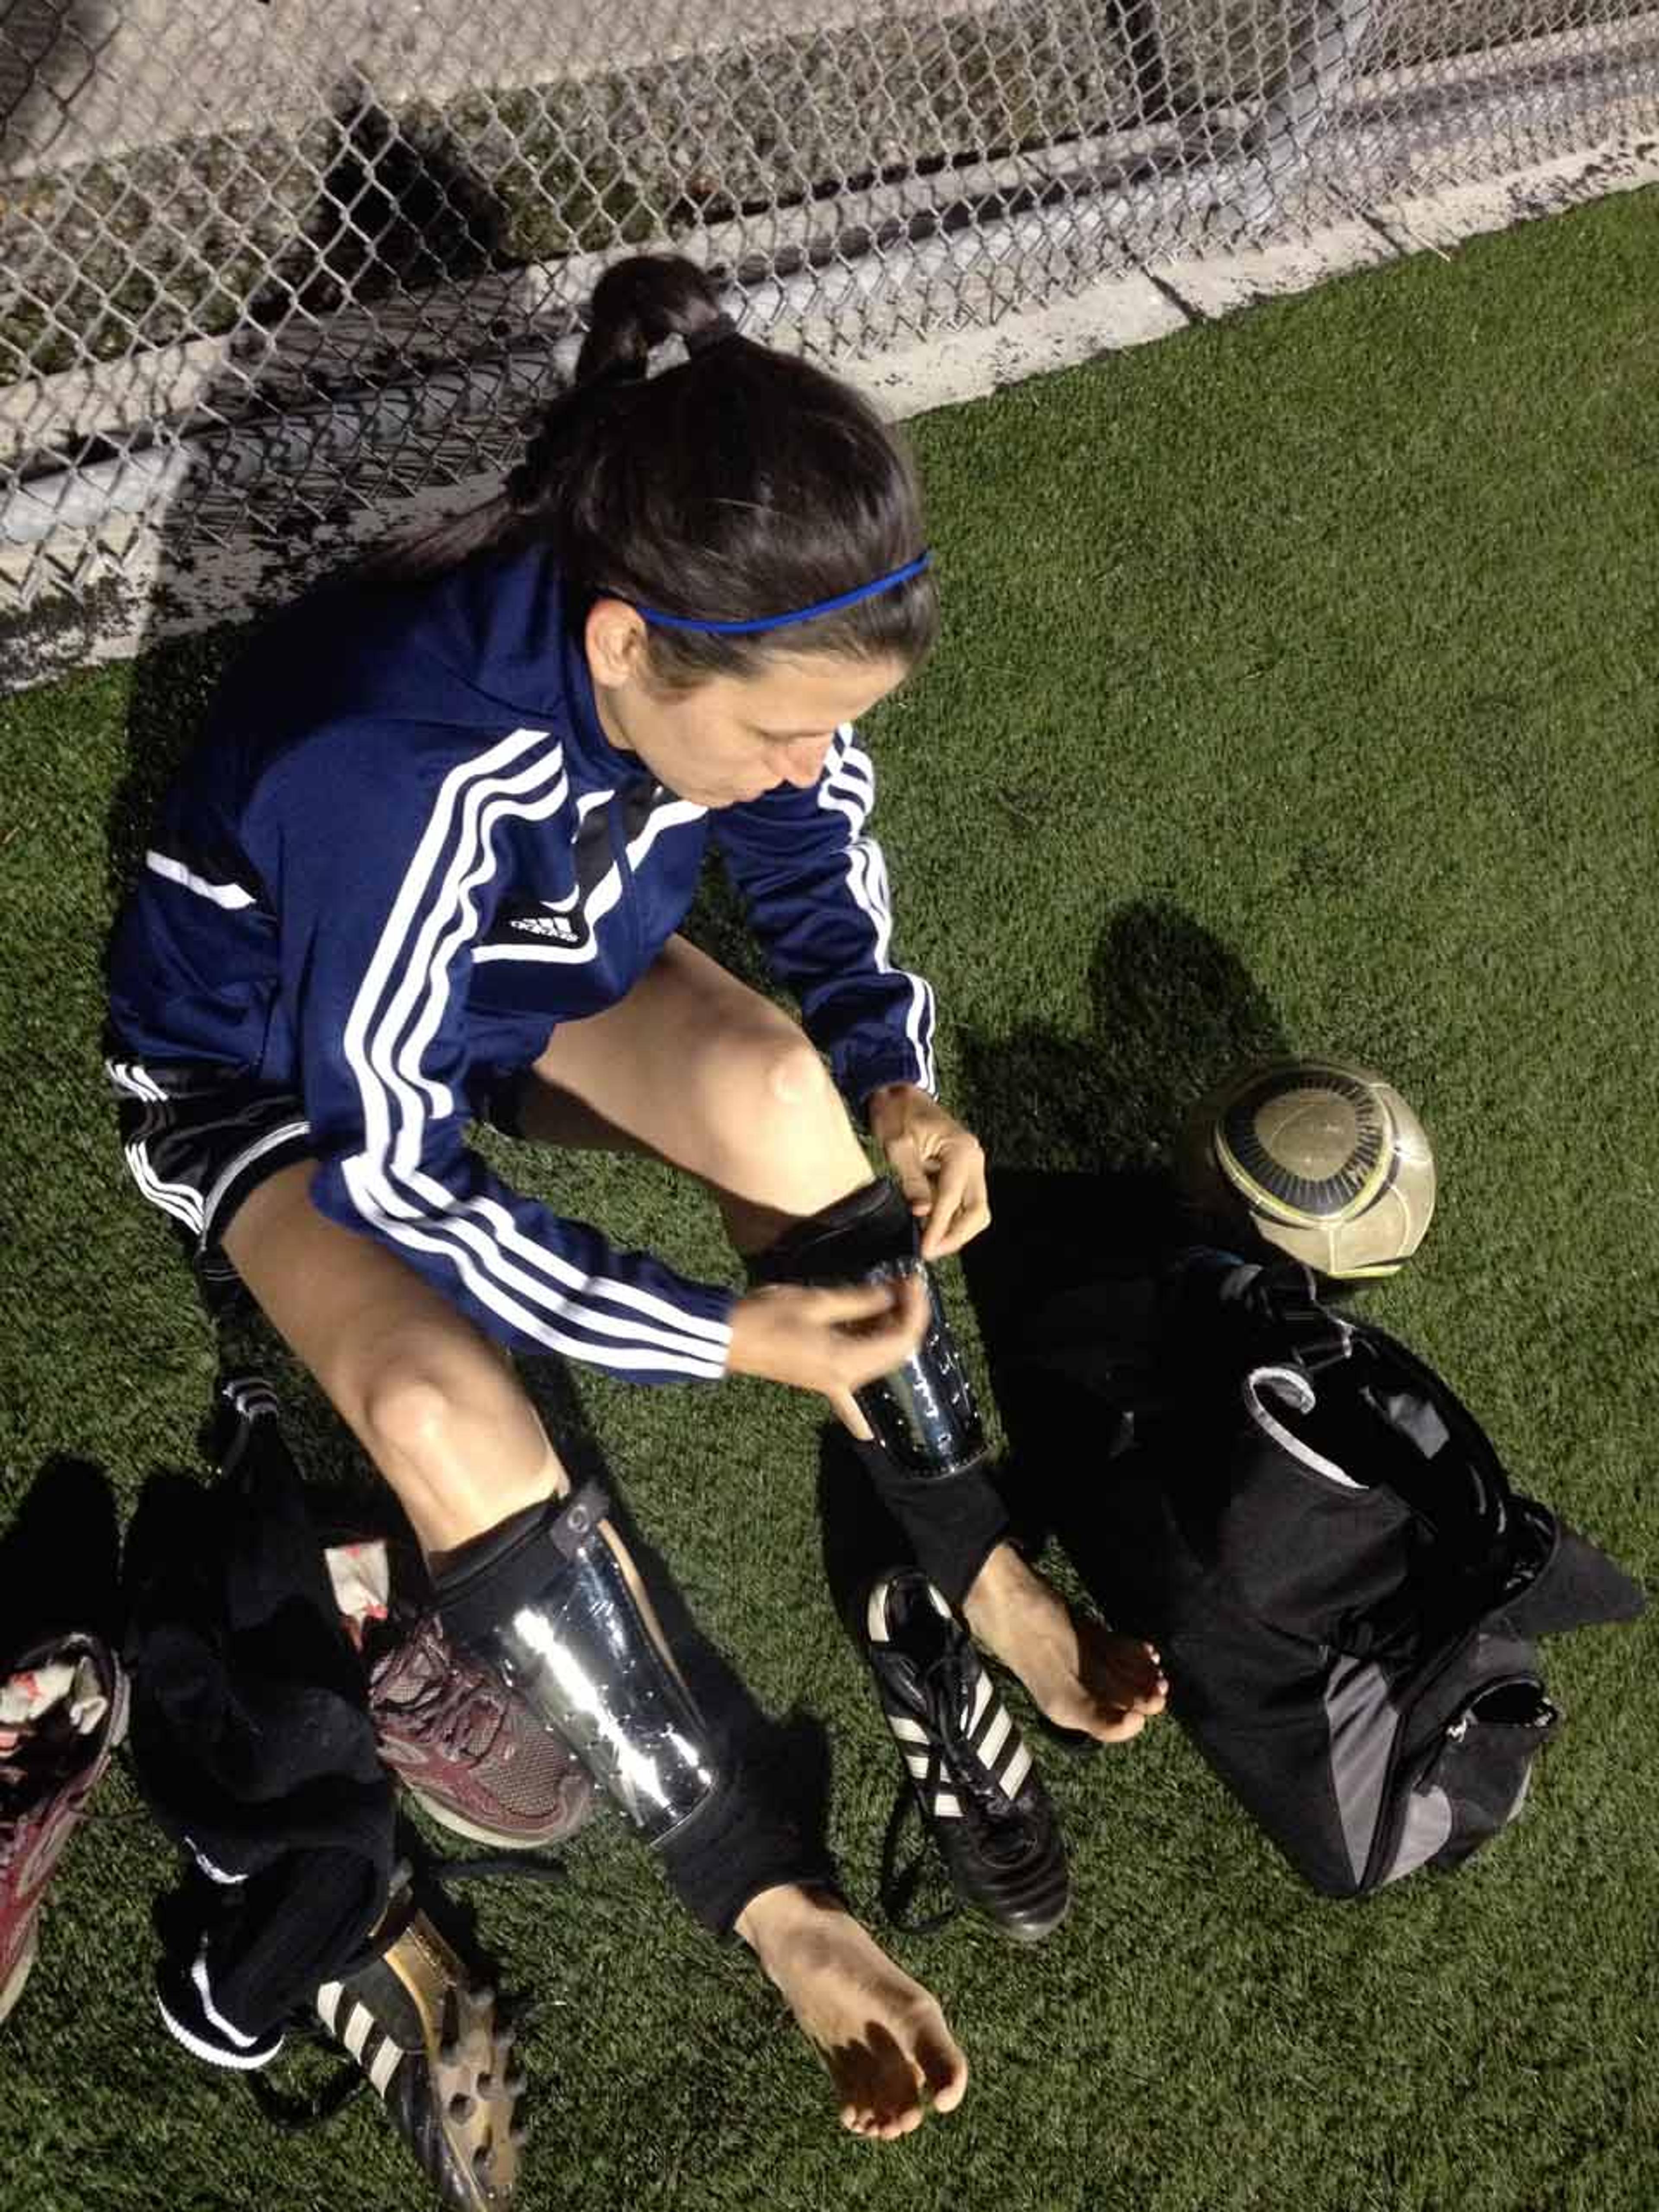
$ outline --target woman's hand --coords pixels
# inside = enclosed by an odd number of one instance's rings
[[[914,1212],[925,1224],[921,1248],[922,1259],[929,1261],[957,1252],[990,1224],[991,1214],[987,1196],[984,1155],[979,1142],[927,1091],[908,1084],[896,1084],[874,1091],[866,1103],[870,1126]]]
[[[927,1288],[919,1273],[872,1284],[833,1288],[778,1285],[758,1287],[738,1300],[732,1313],[728,1372],[752,1375],[824,1395],[837,1401],[903,1364],[918,1348],[929,1322]]]

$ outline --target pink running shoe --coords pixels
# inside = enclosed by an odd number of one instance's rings
[[[434,1613],[405,1615],[398,1638],[372,1665],[368,1702],[382,1758],[436,1822],[462,1837],[507,1850],[535,1850],[565,1840],[584,1823],[594,1806],[594,1786],[573,1752],[490,1669],[450,1643]]]
[[[126,1678],[112,1651],[95,1636],[74,1632],[43,1642],[19,1657],[0,1678],[0,2021],[15,2006],[35,1958],[39,1908],[60,1855],[127,1727],[129,1693]]]

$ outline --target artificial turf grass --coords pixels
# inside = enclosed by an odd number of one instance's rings
[[[945,586],[947,641],[923,678],[872,722],[903,950],[939,987],[947,1089],[1005,1170],[1102,1172],[1160,1159],[1179,1106],[1240,1049],[1334,1048],[1383,1065],[1425,1112],[1443,1164],[1443,1209],[1420,1262],[1367,1304],[1433,1356],[1484,1416],[1517,1474],[1654,1580],[1655,1215],[1656,830],[1653,331],[1659,210],[1650,194],[1343,285],[916,425]],[[568,1892],[479,1892],[483,1933],[544,2008],[526,2052],[540,2101],[524,2205],[1127,2207],[1151,2212],[1508,2212],[1648,2207],[1659,2191],[1651,2021],[1658,1878],[1645,1785],[1658,1719],[1648,1626],[1557,1640],[1546,1658],[1570,1718],[1520,1830],[1452,1881],[1415,1881],[1360,1908],[1321,1903],[1279,1864],[1170,1725],[1125,1753],[1042,1764],[1076,1844],[1077,1908],[1054,1941],[1027,1957],[969,1923],[893,1948],[944,1996],[976,2071],[963,2112],[891,2150],[842,2142],[795,2035],[740,1955],[710,1948],[609,1823],[573,1849]],[[219,647],[210,641],[11,702],[6,903],[7,1248],[7,1498],[57,1449],[97,1460],[129,1510],[148,1468],[188,1459],[212,1361],[159,1224],[126,1191],[97,1073],[97,945],[109,896],[104,821],[118,785],[151,787],[198,708]],[[53,1889],[36,1982],[5,2033],[0,2207],[404,2205],[422,2201],[405,2156],[371,2106],[313,2137],[278,2139],[150,2024],[144,1909],[168,1856],[118,1777]],[[771,1711],[803,1714],[802,1761],[831,1763],[831,1832],[854,1896],[867,1904],[896,1767],[819,1579],[811,1408],[748,1383],[688,1398],[582,1376],[582,1407],[694,1607]],[[520,1180],[697,1270],[723,1264],[708,1209],[659,1170],[592,1159],[540,1164],[514,1152]],[[307,1464],[338,1474],[350,1464],[332,1424],[300,1401]]]

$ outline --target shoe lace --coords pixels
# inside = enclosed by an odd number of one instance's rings
[[[240,2077],[266,2120],[285,2132],[299,2132],[320,2124],[335,2116],[367,2085],[368,2078],[355,2063],[340,2065],[331,2076],[309,2094],[290,2093],[276,2087],[261,2071],[249,2071]],[[289,2025],[289,2035],[304,2045],[321,2049],[332,2042],[317,2022],[296,2020]]]
[[[923,1875],[937,1864],[921,1806],[943,1786],[950,1788],[975,1826],[982,1854],[994,1863],[1015,1865],[1027,1850],[1026,1826],[1016,1806],[986,1770],[972,1746],[965,1715],[969,1705],[959,1657],[949,1650],[924,1668],[921,1679],[939,1738],[930,1742],[927,1770],[915,1784],[907,1780],[899,1786],[884,1837],[878,1877],[878,1895],[888,1923],[904,1934],[924,1935],[938,1932],[957,1917],[962,1906],[954,1895],[939,1909],[917,1912],[914,1908]],[[921,1838],[908,1864],[902,1863],[905,1833],[913,1819],[921,1826]]]
[[[75,1762],[66,1757],[50,1761],[37,1758],[33,1759],[0,1759],[0,1869],[8,1868],[21,1854],[26,1841],[31,1841],[58,1789],[73,1779],[77,1771]]]
[[[25,1815],[28,1808],[21,1803],[14,1814],[6,1810],[9,1793],[17,1790],[21,1797],[21,1787],[25,1778],[21,1769],[0,1761],[0,1872],[7,1869],[20,1854],[27,1829]]]
[[[356,2062],[347,2061],[313,2091],[295,2093],[279,2088],[263,2070],[252,2070],[240,2076],[265,2119],[283,2132],[299,2133],[327,2123],[368,2086],[368,2076]],[[492,1857],[444,1859],[423,1862],[422,1879],[428,1887],[441,1892],[450,1881],[476,1880],[550,1881],[564,1878],[563,1863],[549,1857]],[[289,2039],[309,2051],[337,2051],[337,2040],[308,2009],[301,2009],[286,2026]],[[521,2035],[533,2014],[532,2002],[520,1998],[512,2008],[513,2034]],[[408,1862],[400,1862],[393,1878],[394,1893],[409,1872]],[[476,1978],[468,1986],[474,1996],[484,1984]]]
[[[908,1782],[899,1786],[884,1832],[878,1875],[878,1893],[884,1917],[892,1927],[902,1933],[924,1936],[938,1932],[957,1917],[963,1907],[952,1891],[939,1908],[917,1913],[912,1909],[925,1874],[932,1871],[938,1879],[943,1873],[924,1823],[918,1844],[908,1864],[901,1864],[905,1831],[913,1820],[921,1824],[921,1807],[915,1792]]]
[[[992,1832],[987,1841],[991,1856],[1014,1860],[1024,1849],[1025,1823],[1017,1807],[985,1766],[971,1742],[959,1666],[948,1656],[930,1666],[924,1679],[949,1765],[935,1749],[931,1757],[928,1786],[938,1786],[933,1767],[939,1766],[960,1802],[968,1801]]]
[[[490,1754],[507,1717],[507,1700],[485,1677],[471,1669],[435,1662],[411,1696],[397,1699],[395,1705],[399,1729],[417,1741],[439,1744],[447,1756],[476,1765]]]

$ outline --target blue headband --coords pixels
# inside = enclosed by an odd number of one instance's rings
[[[745,635],[769,631],[796,624],[842,610],[902,585],[931,566],[931,552],[924,550],[919,556],[895,570],[844,593],[792,611],[768,617],[741,620],[718,620],[674,615],[635,604],[635,611],[649,624],[676,630],[726,635]]]

